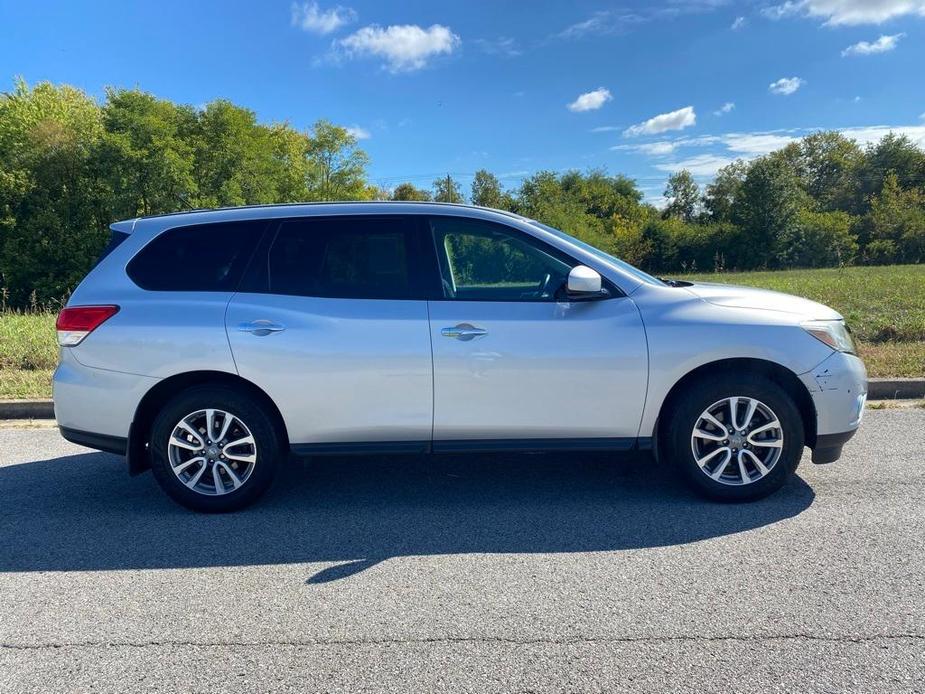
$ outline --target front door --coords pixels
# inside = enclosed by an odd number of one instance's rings
[[[563,300],[561,291],[570,270],[580,263],[519,230],[484,221],[452,217],[434,217],[428,220],[442,275],[443,299],[429,302],[430,326],[434,360],[434,450],[477,448],[540,448],[564,445],[620,449],[632,446],[637,435],[647,387],[647,348],[642,322],[634,303],[615,289],[612,299],[574,302]]]
[[[257,254],[243,288],[228,305],[226,326],[239,375],[261,387],[280,408],[293,447],[300,452],[351,450],[426,450],[432,434],[432,362],[427,313],[419,256],[420,236],[418,222],[409,217],[359,217],[307,218],[281,221]]]

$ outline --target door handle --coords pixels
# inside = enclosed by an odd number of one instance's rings
[[[467,323],[462,323],[452,327],[448,327],[441,329],[441,335],[445,337],[454,338],[463,341],[468,341],[481,336],[487,335],[488,331],[482,328],[479,328]]]
[[[248,332],[257,336],[263,336],[284,331],[287,328],[283,325],[267,320],[261,320],[263,319],[239,324],[238,330],[242,332]]]

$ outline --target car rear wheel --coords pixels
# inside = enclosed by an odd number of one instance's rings
[[[150,448],[152,469],[159,484],[171,498],[190,509],[206,512],[224,512],[238,510],[255,501],[271,485],[281,454],[280,438],[269,415],[247,395],[227,386],[196,386],[179,394],[162,409],[155,419],[151,429]]]
[[[791,396],[777,384],[762,376],[742,376],[706,379],[695,382],[679,398],[671,414],[665,443],[669,456],[695,490],[712,499],[732,501],[757,499],[776,491],[788,480],[798,466],[804,446],[804,431],[800,413]]]

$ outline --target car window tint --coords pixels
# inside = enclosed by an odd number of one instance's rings
[[[173,228],[161,234],[143,248],[128,265],[127,271],[131,279],[143,289],[159,291],[234,291],[265,225],[264,221],[245,221],[196,225]]]
[[[462,218],[442,217],[431,219],[431,227],[441,272],[444,298],[462,300],[507,301],[555,301],[557,293],[567,280],[568,274],[575,263],[525,234],[491,223]]]
[[[270,293],[333,298],[399,299],[416,298],[411,269],[412,263],[413,231],[405,218],[381,219],[357,217],[344,217],[336,219],[307,219],[286,221],[281,224],[268,252],[267,285]]]

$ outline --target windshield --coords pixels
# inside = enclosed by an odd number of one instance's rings
[[[615,257],[558,229],[549,226],[534,220],[529,220],[531,224],[575,245],[592,254],[598,258],[617,267],[617,268],[639,280],[654,285],[663,285],[662,281]]]

